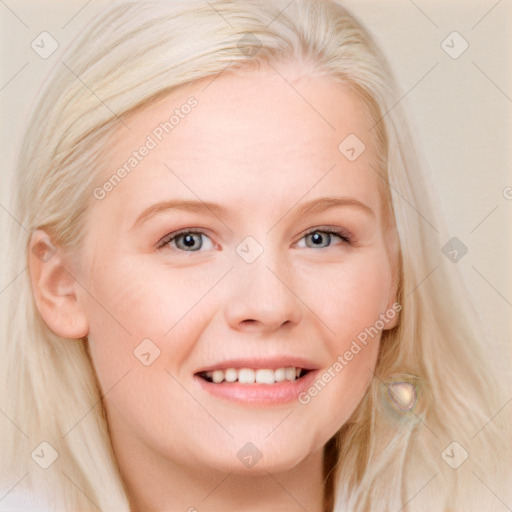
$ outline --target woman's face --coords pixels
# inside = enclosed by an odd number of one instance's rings
[[[322,76],[296,80],[297,71],[291,67],[276,72],[269,68],[240,75],[225,74],[184,87],[124,120],[108,153],[109,169],[98,183],[91,204],[80,260],[83,290],[79,300],[88,320],[90,353],[105,400],[113,443],[187,466],[219,468],[228,471],[265,471],[291,468],[323,446],[347,420],[365,393],[375,367],[381,331],[396,324],[394,271],[384,227],[386,213],[380,193],[377,152],[372,141],[372,124],[355,92]]]

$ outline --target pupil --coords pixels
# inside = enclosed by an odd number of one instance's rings
[[[313,237],[313,243],[318,244],[322,244],[323,240],[323,236],[320,233],[316,232],[318,233],[314,233],[312,239]]]
[[[195,240],[193,235],[189,234],[185,236],[183,241],[184,243],[187,247],[191,247],[195,245]]]

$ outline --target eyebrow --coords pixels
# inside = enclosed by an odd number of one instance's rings
[[[147,208],[138,216],[133,225],[132,229],[158,214],[162,212],[175,210],[188,211],[201,214],[209,214],[220,218],[227,214],[227,209],[219,204],[197,200],[165,200],[157,203]]]
[[[326,197],[309,201],[296,208],[296,215],[319,213],[331,208],[349,206],[357,208],[364,212],[368,215],[375,218],[376,216],[374,211],[366,204],[354,198],[348,197]]]
[[[229,209],[216,203],[194,200],[165,200],[157,203],[147,208],[138,216],[133,225],[132,229],[148,220],[158,214],[163,212],[176,210],[187,211],[200,214],[209,214],[221,218],[227,216]],[[357,208],[364,212],[368,215],[375,218],[375,213],[369,206],[354,198],[346,197],[326,197],[306,202],[298,207],[295,205],[279,220],[281,220],[296,208],[296,215],[301,216],[308,214],[320,213],[331,208],[348,206]]]

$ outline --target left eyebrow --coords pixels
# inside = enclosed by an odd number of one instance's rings
[[[331,208],[342,207],[355,207],[371,217],[376,218],[374,210],[364,203],[352,197],[327,197],[309,201],[296,208],[296,215],[301,216],[306,214],[319,213]]]

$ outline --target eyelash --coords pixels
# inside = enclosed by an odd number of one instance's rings
[[[320,233],[338,237],[342,242],[344,244],[352,246],[354,244],[352,236],[347,232],[338,228],[320,226],[312,229],[303,234],[299,239],[299,241],[305,238],[309,235],[319,232]],[[208,236],[202,231],[191,228],[187,228],[168,234],[158,242],[157,249],[163,249],[180,236],[187,234],[203,235]],[[180,252],[198,252],[196,251],[186,251],[179,249],[174,249]]]
[[[183,229],[176,232],[170,233],[163,237],[157,245],[157,249],[162,249],[165,247],[170,245],[170,243],[182,235],[188,234],[203,235],[208,236],[202,231],[196,229],[186,228],[188,229]],[[183,252],[187,252],[187,251],[182,251],[178,249],[178,251]],[[188,251],[193,253],[195,251]]]
[[[343,229],[326,226],[319,226],[321,227],[316,227],[310,230],[301,236],[300,240],[301,240],[311,234],[318,232],[336,236],[340,238],[344,244],[353,245],[353,236]]]

